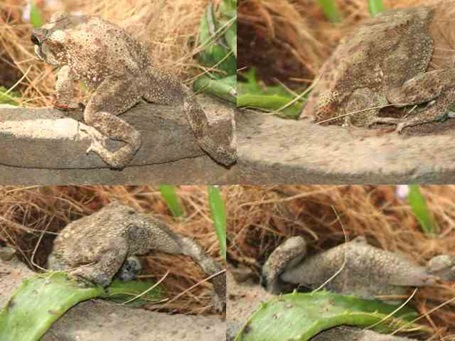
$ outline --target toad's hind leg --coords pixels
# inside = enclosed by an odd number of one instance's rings
[[[388,101],[393,105],[399,107],[424,103],[434,100],[428,107],[420,111],[414,112],[412,116],[403,118],[393,118],[385,117],[376,119],[377,123],[397,124],[396,132],[401,132],[404,128],[432,122],[436,121],[446,113],[455,102],[455,68],[436,70],[420,74],[413,78],[407,81],[401,86],[390,89],[387,94]]]
[[[150,85],[145,88],[146,92],[143,97],[149,102],[166,105],[174,105],[183,104],[183,109],[188,121],[200,147],[211,157],[216,161],[222,165],[229,166],[236,162],[237,158],[236,152],[235,129],[235,123],[232,116],[232,136],[225,140],[221,141],[212,134],[207,116],[197,101],[194,95],[190,89],[183,85],[176,79],[169,75],[152,70],[152,75],[150,79]]]
[[[92,143],[87,152],[93,151],[97,154],[111,167],[117,169],[122,169],[130,162],[141,145],[140,133],[133,127],[122,119],[117,116],[123,113],[139,102],[142,97],[137,83],[134,79],[129,80],[112,78],[108,78],[100,85],[90,99],[88,104],[84,112],[84,117],[85,123],[94,128],[103,135],[108,138],[126,143],[126,145],[114,152],[107,149],[93,133],[92,135]]]
[[[410,117],[401,118],[381,117],[376,118],[375,122],[380,123],[397,124],[396,131],[400,134],[405,128],[427,123],[430,123],[438,120],[438,118],[442,118],[447,111],[454,105],[455,101],[455,88],[446,91],[439,96],[435,101],[426,108]]]
[[[82,266],[69,273],[70,277],[80,279],[106,287],[110,284],[115,275],[123,265],[127,256],[128,248],[127,244],[125,240],[119,239],[117,242],[113,243],[111,248],[101,253],[99,258],[96,263],[90,265]]]
[[[152,217],[147,217],[148,222],[147,235],[147,247],[143,251],[157,250],[171,254],[190,256],[201,268],[205,273],[211,276],[210,281],[213,285],[215,294],[213,302],[215,307],[220,311],[224,309],[226,298],[226,277],[222,267],[218,263],[205,253],[201,246],[196,242],[191,239],[175,233],[164,223]],[[143,229],[130,227],[130,240],[144,239],[142,236]]]

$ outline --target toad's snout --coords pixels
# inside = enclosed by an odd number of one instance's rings
[[[45,39],[48,33],[48,30],[46,29],[41,28],[37,29],[33,29],[31,35],[31,40],[33,44],[37,45],[41,45],[41,44]]]

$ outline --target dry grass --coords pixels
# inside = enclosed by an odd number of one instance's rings
[[[394,186],[279,186],[277,187],[233,187],[229,190],[227,207],[229,214],[228,243],[228,260],[235,265],[241,264],[248,266],[259,275],[262,264],[274,248],[291,235],[303,235],[310,243],[310,252],[317,252],[344,242],[345,238],[342,226],[350,240],[359,235],[366,236],[373,245],[389,250],[403,252],[422,264],[436,254],[453,253],[455,249],[455,186],[424,186],[422,190],[428,201],[429,207],[441,229],[439,238],[427,238],[422,232],[408,204],[397,197]],[[431,288],[419,289],[417,295],[412,301],[422,315],[440,305],[446,304],[421,320],[433,328],[436,339],[450,340],[449,335],[455,336],[455,285],[444,283]]]
[[[112,187],[92,186],[94,187],[42,187],[28,188],[0,187],[0,241],[5,241],[17,250],[22,260],[35,270],[44,266],[56,233],[71,221],[96,211],[111,201],[116,200],[142,211],[150,212],[167,223],[172,230],[192,238],[201,244],[206,251],[220,262],[218,241],[211,221],[208,203],[207,188],[194,186],[182,187],[177,191],[188,217],[181,222],[172,218],[163,199],[157,189],[145,186],[133,187],[116,186]],[[196,287],[173,302],[159,306],[149,306],[150,309],[196,314],[211,313],[211,286],[208,282],[200,283],[206,276],[192,260],[183,256],[173,256],[161,253],[157,253],[145,258],[146,267],[144,275],[158,281],[169,269],[170,273],[163,282],[168,298],[172,299],[195,284]]]
[[[103,0],[99,1],[83,0],[74,1],[51,1],[45,2],[53,5],[44,6],[45,1],[37,1],[47,20],[54,11],[63,10],[77,12],[89,15],[98,15],[125,28],[146,44],[156,65],[162,69],[182,78],[186,78],[189,69],[196,66],[193,56],[194,39],[197,35],[200,19],[209,0],[139,0],[135,1],[127,0]],[[9,86],[21,78],[20,84],[16,88],[22,96],[22,105],[35,106],[51,105],[54,91],[54,76],[51,67],[37,60],[33,53],[33,48],[30,39],[31,25],[22,19],[22,12],[25,6],[25,1],[13,0],[5,0],[0,3],[0,51],[5,51],[0,56],[0,73],[13,70],[18,70],[12,76],[15,81],[3,83]]]
[[[320,68],[344,35],[361,21],[369,17],[367,0],[337,0],[338,5],[344,20],[338,24],[332,24],[326,19],[316,1],[310,0],[239,0],[238,27],[239,34],[238,41],[238,65],[240,69],[253,66],[257,68],[261,79],[269,83],[274,83],[277,79],[289,85],[310,84]],[[385,0],[386,8],[408,7],[425,3],[434,3],[434,0]]]

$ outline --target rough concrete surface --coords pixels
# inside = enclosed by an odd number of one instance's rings
[[[180,106],[162,106],[145,103],[140,103],[121,117],[141,131],[143,145],[130,164],[122,171],[111,170],[95,153],[85,154],[91,140],[81,128],[83,124],[71,118],[65,117],[63,112],[52,108],[24,108],[0,106],[0,184],[89,184],[186,183],[224,183],[231,171],[219,165],[211,159],[200,149]],[[206,110],[214,135],[225,140],[228,132],[233,130],[233,109],[224,103],[207,96],[199,96],[199,101]],[[112,147],[117,148],[121,145],[112,141]]]
[[[152,312],[141,309],[134,309],[100,300],[94,300],[81,303],[74,307],[55,323],[42,339],[44,341],[150,341],[172,341],[176,340],[189,341],[224,341],[226,329],[224,321],[215,316],[203,316],[171,315],[163,313]],[[8,261],[0,259],[0,310],[23,279],[34,274],[23,263],[14,258]]]
[[[226,272],[227,289],[228,293],[227,300],[226,314],[227,328],[227,341],[233,340],[249,317],[253,312],[259,308],[261,303],[273,298],[273,295],[267,292],[260,286],[249,281],[238,283],[230,270]]]
[[[255,184],[335,183],[362,183],[381,184],[418,183],[451,183],[455,181],[455,140],[453,130],[455,120],[450,120],[440,125],[452,126],[451,130],[445,129],[439,130],[438,134],[409,136],[392,133],[385,133],[379,136],[373,136],[372,130],[367,133],[337,126],[319,126],[304,120],[297,121],[284,119],[268,114],[243,110],[236,115],[239,161],[235,171],[240,183]]]
[[[85,153],[90,141],[86,134],[80,130],[81,123],[69,118],[62,118],[62,112],[52,109],[0,108],[0,184],[44,185],[61,184],[135,184],[143,183],[156,184],[162,183],[185,184],[191,183],[248,184],[344,183],[396,184],[403,183],[451,183],[455,181],[455,140],[453,134],[455,119],[434,126],[433,133],[429,133],[428,126],[416,127],[413,136],[388,133],[377,135],[371,131],[366,133],[335,126],[323,127],[304,121],[287,120],[271,115],[243,110],[236,114],[236,131],[239,162],[228,170],[213,161],[199,148],[180,107],[160,106],[142,103],[123,115],[124,119],[141,130],[144,143],[130,165],[121,171],[110,170],[96,155]],[[233,127],[231,109],[204,95],[199,100],[210,117],[213,129],[218,136],[226,136],[225,130]]]

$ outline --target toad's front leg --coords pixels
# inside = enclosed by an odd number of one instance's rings
[[[84,113],[84,119],[86,124],[94,128],[104,136],[113,140],[118,140],[126,144],[115,152],[108,150],[102,142],[94,134],[90,134],[92,138],[92,145],[88,148],[87,153],[92,151],[99,155],[109,166],[115,169],[123,169],[132,159],[141,146],[141,140],[140,133],[133,127],[118,116],[126,111],[139,102],[141,98],[141,94],[136,81],[131,79],[106,78],[100,85],[90,99]]]
[[[74,100],[74,82],[78,79],[71,70],[69,66],[65,64],[58,72],[56,82],[56,100],[54,106],[59,109],[66,110],[74,110],[79,108],[78,102]]]
[[[267,291],[278,295],[281,291],[280,282],[279,284],[280,277],[285,271],[293,268],[299,264],[306,255],[306,243],[303,237],[297,236],[288,239],[274,250],[269,257],[263,267],[262,272],[262,281]]]

